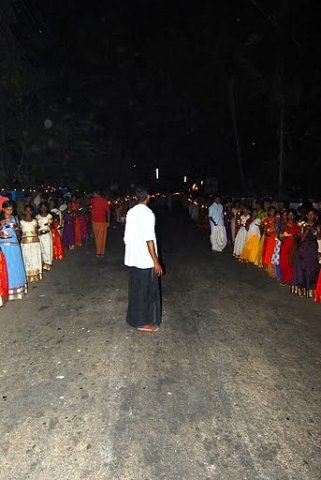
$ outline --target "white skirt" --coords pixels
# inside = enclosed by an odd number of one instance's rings
[[[212,247],[212,250],[215,251],[219,252],[223,251],[227,244],[227,241],[226,230],[224,226],[211,226],[211,232],[210,239]]]
[[[246,242],[247,236],[247,231],[245,227],[241,227],[239,231],[236,236],[235,240],[234,247],[233,255],[238,257],[239,256],[240,256],[244,248]]]
[[[46,270],[50,270],[53,262],[53,245],[52,234],[50,231],[49,233],[43,234],[39,236],[41,250],[43,269]]]
[[[21,244],[22,253],[24,262],[27,279],[28,282],[36,281],[42,279],[42,260],[40,242],[35,242],[33,243],[29,243]]]

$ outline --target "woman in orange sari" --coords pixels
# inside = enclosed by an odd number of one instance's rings
[[[64,257],[64,251],[63,247],[60,233],[61,227],[60,223],[59,218],[58,216],[54,216],[52,227],[53,249],[53,259],[56,260],[62,260]]]
[[[2,251],[0,247],[0,307],[4,305],[8,299],[8,294],[9,290],[8,283],[8,275],[6,262],[4,254],[3,255]]]
[[[273,206],[268,209],[268,214],[266,218],[262,220],[264,231],[264,240],[262,256],[262,264],[268,275],[274,278],[275,276],[275,267],[272,262],[272,257],[275,249],[277,236],[277,227],[276,210]]]
[[[79,214],[78,212],[80,208],[80,205],[77,198],[74,196],[72,199],[72,210],[74,213],[75,237],[75,246],[77,247],[81,247],[82,245],[81,227],[81,223],[79,218]]]

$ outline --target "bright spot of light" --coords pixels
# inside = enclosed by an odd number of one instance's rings
[[[156,179],[159,179],[159,170],[160,169],[156,168]]]
[[[184,183],[187,183],[187,177],[185,174],[184,179]]]

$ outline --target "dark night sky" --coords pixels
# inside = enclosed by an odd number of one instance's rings
[[[57,130],[51,144],[59,143],[62,154],[54,148],[48,154],[48,171],[54,166],[66,173],[95,181],[102,176],[111,180],[129,182],[151,177],[156,167],[160,168],[163,182],[173,185],[188,171],[191,180],[217,175],[224,190],[240,188],[240,172],[233,127],[231,100],[233,95],[245,178],[245,189],[277,189],[281,93],[285,99],[285,173],[284,188],[291,189],[296,185],[307,189],[315,185],[315,177],[320,174],[320,154],[321,130],[319,126],[320,60],[320,30],[314,1],[263,0],[173,1],[101,1],[24,0],[21,4],[28,8],[19,10],[16,32],[36,71],[40,73],[39,94],[46,106],[47,112],[42,109],[41,115],[52,119]],[[303,156],[312,164],[312,171],[307,171]]]

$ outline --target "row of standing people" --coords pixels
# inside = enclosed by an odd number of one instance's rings
[[[267,212],[260,203],[251,211],[245,206],[240,206],[235,213],[231,204],[227,204],[225,210],[220,203],[220,198],[216,197],[213,203],[209,208],[209,218],[211,229],[211,242],[213,251],[222,251],[228,243],[233,245],[233,254],[239,261],[252,264],[265,269],[269,276],[276,278],[284,285],[289,285],[292,292],[302,297],[314,298],[316,302],[321,302],[321,274],[320,269],[321,247],[321,229],[317,213],[313,207],[306,208],[299,220],[297,211],[290,209],[278,213],[275,207],[270,207]]]
[[[0,220],[0,306],[4,305],[7,300],[15,300],[22,299],[28,288],[29,284],[42,280],[44,271],[51,271],[54,260],[63,260],[65,249],[74,250],[76,246],[80,246],[90,238],[90,228],[89,213],[79,206],[78,202],[66,200],[66,209],[60,210],[53,199],[48,203],[42,201],[36,210],[34,205],[30,204],[25,205],[22,214],[20,209],[20,217],[16,214],[13,202],[9,201],[3,202]]]

